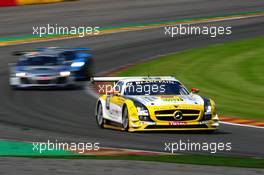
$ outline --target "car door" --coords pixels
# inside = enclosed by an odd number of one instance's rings
[[[122,116],[122,107],[124,102],[124,98],[120,95],[121,93],[121,89],[123,85],[123,82],[118,82],[114,88],[114,92],[111,94],[107,96],[106,103],[106,107],[108,108],[109,112],[109,114],[112,119],[113,120],[117,122],[121,122]]]

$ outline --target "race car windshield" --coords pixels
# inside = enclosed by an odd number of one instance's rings
[[[34,57],[23,60],[19,62],[19,66],[52,66],[59,65],[63,63],[62,60],[61,60],[57,57],[44,56],[40,56],[38,57]]]
[[[139,81],[135,82],[131,82],[127,83],[125,88],[124,91],[124,95],[188,95],[189,93],[187,89],[181,84],[177,81],[153,81],[149,82],[143,81]]]

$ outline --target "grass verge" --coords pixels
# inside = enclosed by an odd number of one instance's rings
[[[264,120],[264,114],[263,110],[264,102],[264,61],[263,57],[264,53],[264,37],[262,36],[253,39],[249,39],[214,45],[208,47],[189,50],[166,56],[130,67],[123,71],[118,73],[118,76],[142,76],[151,75],[155,76],[164,75],[170,75],[175,76],[184,84],[189,88],[196,87],[200,89],[202,95],[212,98],[216,102],[219,115],[238,116],[244,118],[249,118],[253,119]]]

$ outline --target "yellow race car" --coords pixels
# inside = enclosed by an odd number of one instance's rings
[[[214,101],[208,98],[197,95],[199,89],[193,88],[191,93],[184,87],[182,83],[175,78],[170,76],[162,76],[160,77],[94,77],[92,81],[101,83],[100,90],[104,89],[96,104],[95,116],[98,125],[103,128],[109,128],[122,130],[130,132],[138,131],[175,130],[201,130],[214,131],[218,129],[219,125],[219,119],[216,111],[216,107]],[[109,84],[103,83],[104,82],[113,82],[112,86],[109,90]]]

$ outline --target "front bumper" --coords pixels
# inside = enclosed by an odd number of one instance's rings
[[[168,123],[160,122],[148,122],[140,121],[136,123],[131,121],[129,131],[133,132],[136,131],[151,131],[177,130],[217,130],[219,127],[219,121],[217,120],[207,120],[209,121],[191,122],[173,122],[175,123],[167,122]]]
[[[167,113],[160,113],[165,110],[158,111],[154,110],[150,110],[149,115],[150,113],[149,119],[148,121],[144,121],[140,120],[136,111],[130,113],[130,125],[129,131],[133,132],[136,131],[154,131],[177,130],[217,130],[219,127],[219,120],[218,115],[214,113],[209,117],[205,115],[204,114],[203,107],[201,106],[192,106],[191,108],[187,106],[181,106],[181,108],[179,109],[175,109],[171,108],[171,109],[165,111],[168,112],[172,111],[171,115]],[[180,120],[176,120],[173,116],[175,115],[175,111],[181,111],[183,116]]]
[[[74,77],[71,76],[67,77],[56,76],[52,76],[50,77],[46,77],[45,79],[37,77],[11,77],[10,80],[10,85],[14,87],[22,88],[37,87],[65,87],[74,84]]]

